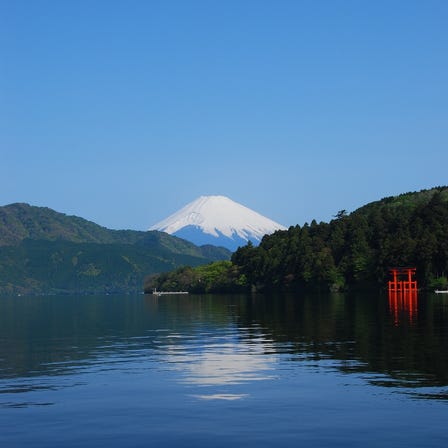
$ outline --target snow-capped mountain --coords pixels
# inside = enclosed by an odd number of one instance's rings
[[[223,246],[233,251],[239,246],[245,245],[249,240],[258,245],[264,235],[273,233],[277,230],[285,230],[285,227],[236,202],[224,196],[201,196],[178,211],[160,222],[152,226],[149,230],[158,230],[190,241],[197,245],[211,244],[217,246]]]

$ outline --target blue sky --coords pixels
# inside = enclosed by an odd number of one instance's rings
[[[328,221],[340,209],[353,210],[366,203],[387,196],[448,184],[448,1],[239,0],[127,1],[46,1],[0,0],[0,205],[23,201],[80,216],[111,228],[146,229],[200,195],[223,194],[287,226],[313,220]]]

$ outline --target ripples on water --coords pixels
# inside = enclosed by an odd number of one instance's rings
[[[303,298],[167,297],[160,299],[140,297],[19,298],[0,299],[0,440],[8,446],[95,446],[106,441],[109,446],[147,446],[148,440],[174,446],[218,446],[244,442],[259,446],[296,446],[298,441],[312,447],[339,440],[340,444],[376,446],[395,440],[408,446],[424,440],[427,446],[439,446],[448,439],[442,430],[448,394],[446,305],[429,300],[419,310],[418,320],[389,308],[386,300],[365,298],[352,299],[342,296]],[[13,429],[18,419],[23,422],[22,430]],[[408,437],[403,430],[409,424]],[[366,441],[366,431],[372,439]],[[418,429],[423,422],[425,430]]]

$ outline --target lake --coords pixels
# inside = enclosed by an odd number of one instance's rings
[[[0,446],[5,447],[222,447],[235,446],[278,447],[385,447],[447,447],[448,440],[448,296],[422,293],[408,301],[386,295],[344,294],[292,296],[96,296],[0,297]]]

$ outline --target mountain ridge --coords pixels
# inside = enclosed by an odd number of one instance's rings
[[[144,278],[148,275],[168,271],[180,266],[206,264],[212,261],[229,259],[231,253],[223,248],[208,246],[199,247],[178,237],[155,231],[111,230],[77,216],[68,216],[46,207],[37,207],[22,202],[0,207],[0,293],[8,294],[95,293],[142,292]]]
[[[47,207],[34,206],[27,203],[13,203],[0,207],[0,246],[14,245],[27,238],[34,239],[56,240],[60,239],[75,242],[110,243],[116,242],[134,244],[138,239],[140,232],[129,230],[112,230],[78,216],[67,215]]]
[[[416,278],[420,290],[448,289],[448,185],[414,192],[410,192],[384,198],[367,204],[350,213],[342,210],[329,222],[318,223],[314,220],[301,226],[297,225],[264,237],[259,246],[245,245],[232,254],[231,262],[225,261],[190,269],[183,268],[151,278],[145,285],[145,289],[155,288],[168,291],[172,287],[198,293],[231,293],[273,291],[277,292],[318,291],[379,291],[387,289],[390,267],[411,266],[416,268]]]

